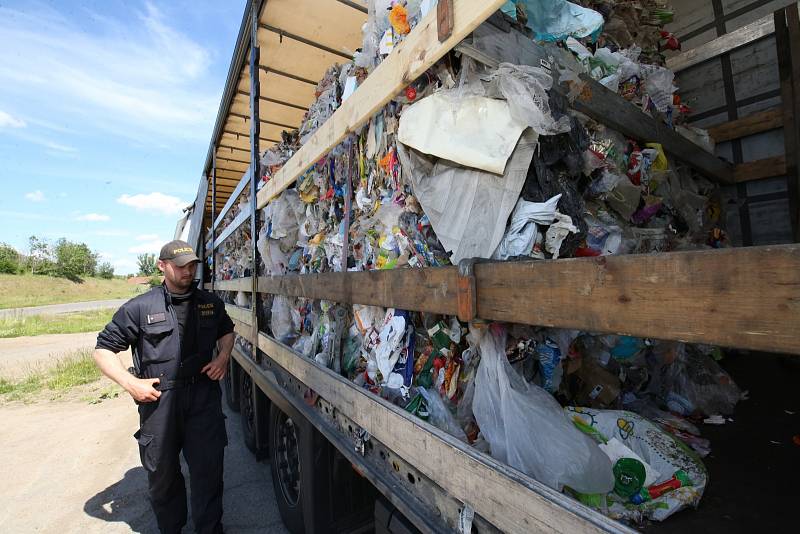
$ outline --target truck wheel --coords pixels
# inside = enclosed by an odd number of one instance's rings
[[[233,390],[233,386],[234,382],[237,378],[238,373],[236,368],[236,364],[231,357],[228,371],[225,375],[223,381],[223,386],[225,394],[225,397],[228,408],[234,412],[240,412],[239,400],[234,397]]]
[[[239,408],[241,419],[244,443],[249,450],[254,453],[256,452],[256,414],[253,388],[254,386],[252,379],[246,372],[239,372]]]
[[[291,418],[272,403],[270,408],[269,429],[269,438],[270,462],[274,492],[283,523],[292,534],[299,534],[305,532],[303,514],[302,483],[299,440],[302,436],[302,432]]]

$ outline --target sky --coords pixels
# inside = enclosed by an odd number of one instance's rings
[[[195,199],[246,0],[62,0],[50,2],[1,0],[0,5],[0,179],[0,240],[26,253],[31,234],[53,242],[59,238],[85,243],[114,267],[116,274],[136,273],[136,254],[156,252],[172,237],[183,209]]]

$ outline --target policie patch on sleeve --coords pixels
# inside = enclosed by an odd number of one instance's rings
[[[148,325],[165,321],[166,319],[165,313],[161,312],[162,313],[148,314],[146,317],[147,323]]]

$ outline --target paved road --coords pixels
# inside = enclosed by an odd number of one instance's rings
[[[112,300],[107,300],[80,302],[29,307],[19,308],[13,308],[0,310],[0,318],[19,316],[42,315],[53,315],[73,312],[112,308],[117,308],[130,299],[114,299]]]
[[[0,450],[8,461],[3,462],[3,482],[0,486],[0,532],[59,534],[70,531],[86,534],[158,533],[146,494],[146,475],[140,464],[137,445],[132,435],[137,427],[136,408],[128,395],[123,395],[94,405],[78,401],[45,401],[30,405],[0,405]],[[244,534],[260,532],[285,533],[275,503],[269,465],[257,462],[243,444],[239,415],[226,410],[229,442],[225,456],[224,526],[227,533]],[[185,532],[194,531],[190,520]]]

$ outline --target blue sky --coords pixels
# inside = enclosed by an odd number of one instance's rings
[[[246,0],[115,1],[111,0],[39,2],[4,0],[0,5],[0,139],[0,240],[26,253],[28,237],[33,234],[54,241],[61,237],[86,243],[121,274],[135,271],[138,252],[155,252],[172,236],[182,208],[194,200]]]

